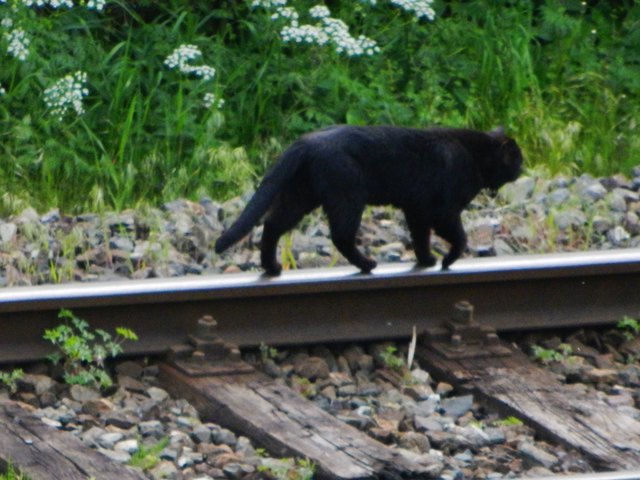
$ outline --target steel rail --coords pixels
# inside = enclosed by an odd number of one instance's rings
[[[613,322],[625,315],[637,315],[640,310],[640,249],[623,250],[541,255],[527,255],[460,260],[447,272],[414,269],[408,264],[382,265],[369,275],[360,274],[352,267],[290,271],[277,278],[268,278],[252,273],[97,283],[81,283],[0,289],[0,363],[18,362],[42,358],[51,347],[41,339],[44,330],[59,324],[58,311],[65,307],[97,327],[112,330],[116,325],[132,328],[140,335],[140,341],[127,345],[127,353],[150,354],[164,351],[170,343],[182,341],[201,315],[210,314],[218,320],[220,334],[227,340],[242,346],[265,344],[274,345],[398,338],[409,336],[414,325],[420,330],[437,325],[449,316],[453,303],[466,299],[476,306],[476,317],[481,323],[495,327],[498,331],[583,326]]]
[[[526,478],[526,480],[555,480],[553,479],[562,480],[640,480],[640,471],[636,470],[637,471],[618,471],[599,473],[578,474],[574,474],[539,477],[521,477],[522,479]]]

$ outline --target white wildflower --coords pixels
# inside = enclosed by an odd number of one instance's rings
[[[62,7],[73,8],[74,4],[72,0],[22,0],[22,5],[29,7],[35,6],[39,7],[43,7],[48,5],[55,9]]]
[[[183,44],[177,48],[165,59],[164,64],[170,69],[178,69],[181,73],[192,74],[206,81],[213,79],[216,73],[215,68],[207,65],[194,66],[188,63],[201,57],[202,53],[197,46],[189,44]]]
[[[272,20],[283,19],[290,20],[293,26],[297,26],[299,16],[297,11],[292,7],[278,7],[275,12],[271,17]]]
[[[330,12],[328,8],[326,6],[322,5],[316,5],[309,10],[309,14],[314,18],[320,19],[325,18],[330,16]]]
[[[349,56],[372,55],[379,52],[380,50],[375,41],[362,35],[357,38],[352,37],[349,32],[348,26],[341,20],[330,17],[322,18],[324,30],[336,47],[336,52],[345,54]]]
[[[286,26],[281,31],[281,36],[283,41],[314,45],[326,45],[329,41],[329,36],[319,27],[311,25],[303,25],[301,26]]]
[[[50,87],[44,91],[46,106],[51,109],[51,114],[55,116],[61,121],[66,113],[73,109],[78,116],[84,113],[83,98],[87,96],[89,92],[86,86],[87,78],[87,74],[81,70],[68,75],[57,81]]]
[[[435,12],[432,6],[434,0],[391,0],[391,3],[409,12],[413,12],[418,18],[426,18],[432,21],[435,17]]]
[[[215,68],[207,65],[201,66],[194,66],[192,67],[188,66],[184,67],[188,70],[184,73],[192,73],[196,76],[201,78],[204,80],[210,80],[214,78],[216,72]]]
[[[0,86],[0,96],[2,96],[6,94],[6,92],[5,88],[1,85]]]
[[[190,73],[188,62],[192,61],[201,57],[203,55],[197,46],[189,44],[183,44],[178,47],[164,60],[164,64],[170,69],[177,69],[184,73]]]
[[[4,17],[0,22],[0,26],[3,28],[8,30],[9,29],[13,26],[13,21],[12,19],[8,17]]]
[[[203,106],[208,109],[213,108],[219,109],[223,107],[225,102],[223,98],[218,98],[215,94],[211,93],[205,93],[203,100]]]
[[[104,9],[106,2],[106,0],[89,0],[86,5],[88,9],[94,9],[98,11],[102,11]]]
[[[287,0],[253,0],[251,4],[252,8],[260,7],[267,8],[278,7],[283,6],[287,4]]]
[[[25,31],[20,28],[16,28],[5,34],[4,35],[8,42],[7,52],[14,57],[24,62],[29,54],[30,39],[26,35]]]

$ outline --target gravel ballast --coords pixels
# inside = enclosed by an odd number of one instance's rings
[[[593,470],[581,454],[541,440],[530,429],[515,420],[502,418],[478,405],[473,396],[458,394],[451,386],[437,381],[417,364],[409,371],[409,381],[388,368],[381,356],[389,344],[310,348],[276,352],[267,360],[254,351],[244,355],[279,382],[283,382],[334,415],[387,445],[439,459],[442,479],[496,479]],[[259,269],[260,227],[234,248],[219,257],[213,253],[213,244],[221,231],[235,220],[250,194],[224,202],[176,200],[162,206],[122,212],[68,216],[54,210],[41,214],[29,209],[0,222],[0,285],[7,287],[76,281],[100,281],[227,273]],[[156,463],[145,469],[149,478],[200,479],[271,478],[267,471],[304,470],[291,459],[277,460],[262,453],[249,439],[199,418],[197,411],[185,400],[172,398],[158,385],[157,366],[128,361],[117,364],[114,371],[115,386],[102,392],[78,386],[66,387],[47,365],[31,366],[13,398],[21,400],[52,427],[71,431],[89,445],[118,462],[127,463],[138,454],[161,444]],[[640,166],[628,177],[550,177],[534,171],[503,188],[495,199],[481,194],[462,215],[470,241],[466,256],[485,256],[640,247]],[[574,353],[549,364],[562,380],[601,395],[611,406],[639,419],[640,345],[613,330],[605,334],[575,333],[568,337],[518,339],[528,353],[534,343],[550,350],[563,343],[573,344]],[[360,236],[361,249],[381,262],[414,262],[410,238],[400,211],[376,206],[365,211]],[[298,269],[348,263],[333,248],[325,219],[317,212],[307,217],[280,248],[289,249]],[[447,245],[435,237],[433,250],[439,255],[447,251]],[[393,345],[404,356],[406,345]]]

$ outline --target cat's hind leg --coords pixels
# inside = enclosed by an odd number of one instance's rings
[[[279,239],[282,235],[296,226],[303,217],[317,206],[296,196],[290,196],[285,194],[280,196],[276,201],[265,218],[261,244],[261,264],[267,275],[272,276],[278,276],[281,272],[282,268],[281,264],[277,261],[277,248]]]
[[[377,263],[372,259],[368,258],[361,253],[356,246],[356,236],[360,223],[365,204],[363,202],[353,198],[344,197],[339,201],[333,200],[330,205],[322,205],[329,219],[332,241],[340,252],[349,262],[357,267],[364,273],[369,273],[376,267]]]
[[[405,211],[405,217],[411,234],[416,260],[417,266],[426,268],[434,266],[437,262],[435,257],[431,254],[430,243],[431,228],[429,222],[420,215]]]
[[[463,227],[461,219],[459,215],[455,215],[455,216],[446,220],[437,222],[435,225],[435,232],[450,244],[450,250],[444,258],[442,262],[442,270],[448,270],[450,265],[458,259],[464,251],[467,241],[467,237]]]

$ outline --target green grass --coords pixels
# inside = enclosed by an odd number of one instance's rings
[[[131,459],[127,464],[131,466],[140,468],[145,471],[151,470],[154,467],[160,462],[160,454],[168,444],[169,440],[168,438],[163,438],[156,444],[150,447],[145,447],[143,444],[138,451],[132,455]]]
[[[335,123],[427,126],[436,124],[489,129],[501,124],[521,143],[529,166],[543,165],[551,172],[588,172],[597,175],[628,171],[640,157],[640,107],[634,100],[640,91],[638,46],[640,42],[640,1],[588,4],[550,0],[544,2],[471,0],[467,2],[435,2],[436,18],[429,22],[381,0],[373,7],[366,2],[334,1],[329,4],[333,16],[347,23],[353,36],[362,34],[377,41],[381,53],[372,56],[350,57],[336,53],[332,47],[284,43],[279,36],[284,21],[272,21],[273,10],[249,7],[251,2],[162,2],[113,0],[102,13],[79,7],[54,10],[0,5],[0,17],[10,16],[31,38],[30,53],[24,63],[6,54],[7,40],[0,34],[0,54],[4,56],[0,84],[7,92],[0,97],[0,187],[4,193],[0,211],[10,213],[28,203],[43,211],[55,206],[67,211],[118,209],[158,203],[180,197],[225,199],[249,188],[288,142],[308,131]],[[58,79],[77,70],[86,71],[88,79],[83,115],[68,114],[61,122],[49,114],[42,93]],[[192,65],[210,65],[218,71],[211,81],[166,68],[163,60],[180,44],[195,44],[203,53]],[[306,12],[316,1],[289,0],[299,13],[301,23],[313,22]],[[203,107],[203,96],[209,92],[226,100],[222,109]]]
[[[30,480],[30,477],[23,474],[16,469],[15,470],[14,466],[9,462],[5,473],[0,473],[0,480]]]

